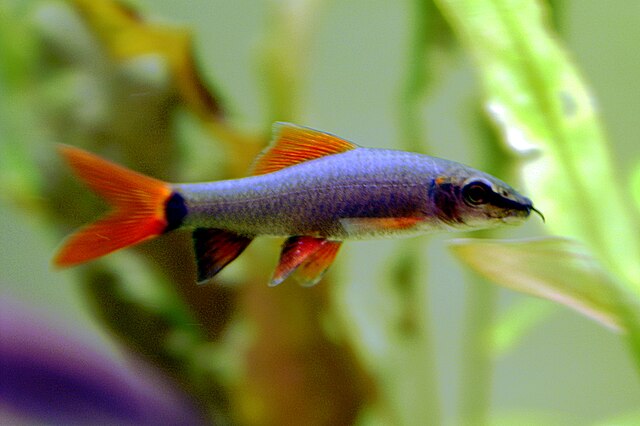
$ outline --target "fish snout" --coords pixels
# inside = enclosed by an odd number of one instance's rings
[[[545,217],[542,212],[535,208],[532,201],[528,198],[526,197],[522,197],[522,201],[521,203],[526,213],[526,217],[530,216],[531,212],[533,212],[539,215],[543,222],[544,223],[546,222]]]
[[[545,217],[542,212],[537,209],[531,204],[528,208],[530,214],[531,210],[532,211],[539,215],[542,220],[543,223],[546,223],[546,221]]]

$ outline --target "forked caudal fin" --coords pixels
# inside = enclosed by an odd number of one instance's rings
[[[110,204],[114,208],[106,216],[80,229],[65,240],[54,259],[54,265],[61,267],[66,267],[89,261],[126,247],[145,241],[177,227],[186,213],[182,198],[179,194],[173,192],[171,186],[167,183],[138,173],[112,163],[78,148],[63,145],[58,148],[60,153],[81,180]]]

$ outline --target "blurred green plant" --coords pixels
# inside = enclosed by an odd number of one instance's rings
[[[522,169],[522,177],[540,209],[552,218],[547,225],[554,234],[574,238],[578,241],[570,246],[562,240],[548,240],[543,251],[538,241],[508,247],[466,240],[457,242],[455,253],[478,272],[518,290],[531,293],[531,282],[537,281],[548,289],[538,295],[584,310],[587,305],[592,316],[609,324],[618,323],[628,331],[633,353],[640,368],[640,333],[636,308],[640,299],[640,244],[637,238],[637,221],[632,220],[631,206],[620,189],[599,119],[593,107],[594,100],[566,54],[549,31],[545,8],[536,2],[492,0],[486,1],[440,2],[452,25],[478,63],[486,94],[485,108],[511,149],[527,158]],[[479,256],[486,256],[488,251],[519,271],[517,278],[510,268],[489,268],[474,261]],[[554,268],[550,265],[563,257],[568,268]],[[600,272],[603,266],[613,275]],[[575,248],[581,243],[586,245],[584,250]],[[583,283],[584,277],[590,277],[589,283]],[[531,267],[534,256],[537,267]],[[585,249],[596,256],[585,254]]]
[[[287,285],[272,292],[263,284],[265,267],[248,269],[246,273],[219,278],[222,285],[196,287],[189,235],[177,233],[137,249],[140,256],[116,256],[82,267],[81,286],[102,323],[129,349],[161,370],[193,398],[215,424],[299,424],[351,423],[359,413],[359,407],[375,393],[347,345],[335,332],[326,332],[323,318],[332,315],[326,306],[327,286],[309,290]],[[41,2],[33,13],[41,45],[48,54],[34,57],[29,74],[35,76],[34,67],[40,67],[37,83],[46,88],[36,100],[49,106],[38,119],[44,128],[53,129],[53,139],[84,146],[96,152],[104,152],[149,174],[176,181],[180,181],[179,152],[196,150],[177,146],[174,130],[179,109],[186,109],[196,117],[210,137],[226,151],[218,179],[241,176],[268,139],[241,131],[227,119],[226,107],[204,82],[195,64],[189,31],[147,22],[132,7],[119,2],[74,0],[67,2]],[[37,191],[50,201],[44,212],[65,231],[99,214],[103,206],[77,186],[62,168],[50,169]],[[272,28],[288,24],[293,4],[274,5],[274,11],[282,7]],[[208,156],[199,156],[188,166],[207,171]],[[20,148],[21,132],[16,132],[6,149]],[[283,40],[276,38],[262,47],[272,52]],[[34,165],[20,169],[20,176],[36,175]],[[263,264],[266,257],[248,253],[254,265]]]
[[[196,288],[189,235],[174,233],[130,251],[84,267],[78,279],[97,316],[124,346],[164,372],[191,397],[215,424],[442,424],[445,420],[428,304],[427,267],[418,255],[425,249],[421,240],[404,241],[387,274],[366,289],[379,295],[368,298],[356,293],[363,287],[336,287],[331,273],[320,286],[307,290],[290,285],[267,289],[263,273],[274,248],[264,241],[248,250],[243,266],[219,277],[219,285]],[[318,21],[330,3],[317,0],[268,1],[269,20],[257,52],[266,99],[265,130],[258,135],[240,128],[229,113],[229,102],[200,73],[189,30],[150,22],[133,7],[114,0],[41,1],[27,13],[14,3],[0,3],[0,116],[0,134],[6,141],[0,148],[0,196],[27,211],[36,211],[63,232],[96,216],[103,207],[74,184],[64,169],[50,165],[51,141],[78,144],[156,177],[176,181],[242,177],[256,153],[266,144],[271,120],[299,120],[301,92],[308,74],[310,53]],[[640,367],[640,328],[637,315],[640,301],[640,246],[634,214],[640,206],[640,173],[635,173],[629,198],[616,178],[592,96],[549,26],[549,10],[538,0],[413,0],[406,71],[397,109],[402,148],[430,152],[421,121],[422,111],[443,71],[443,59],[459,53],[454,34],[474,58],[485,90],[482,103],[498,134],[482,123],[477,147],[486,154],[483,169],[504,178],[518,170],[538,208],[545,213],[553,237],[521,241],[463,239],[453,243],[452,250],[471,270],[500,285],[567,305],[615,329],[626,331],[632,353]],[[551,305],[527,300],[501,315],[497,312],[497,289],[475,276],[468,283],[458,421],[470,424],[508,424],[515,419],[490,413],[493,365],[498,356],[513,348],[540,320],[553,312]],[[179,119],[187,114],[198,124],[207,144],[185,136]],[[29,132],[30,127],[48,129],[46,137]],[[25,12],[35,23],[15,17]],[[212,172],[213,160],[221,166]],[[39,174],[37,164],[47,164]]]

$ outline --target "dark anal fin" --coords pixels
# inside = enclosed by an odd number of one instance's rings
[[[205,284],[225,267],[242,253],[252,240],[252,238],[235,234],[235,233],[219,229],[199,228],[193,232],[194,247],[196,256],[198,272],[198,284]]]
[[[324,272],[334,259],[340,245],[340,242],[333,242],[320,238],[305,236],[295,236],[287,239],[284,244],[280,259],[269,285],[275,286],[281,283],[293,273],[297,270],[296,276],[300,279],[302,284],[310,286],[318,282]]]

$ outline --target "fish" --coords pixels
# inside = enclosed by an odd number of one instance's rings
[[[59,152],[80,180],[109,203],[112,208],[105,216],[81,228],[64,240],[52,262],[58,267],[75,266],[179,229],[189,229],[192,233],[198,284],[208,283],[227,265],[239,256],[257,236],[284,237],[280,258],[269,282],[270,286],[278,285],[292,275],[303,286],[316,285],[333,262],[343,242],[347,240],[400,237],[439,231],[484,229],[504,224],[520,224],[534,212],[544,218],[530,200],[496,177],[457,162],[411,152],[363,147],[332,134],[288,123],[274,123],[272,142],[256,159],[247,177],[203,183],[170,183],[147,176],[110,162],[82,149],[66,145],[59,146]]]

